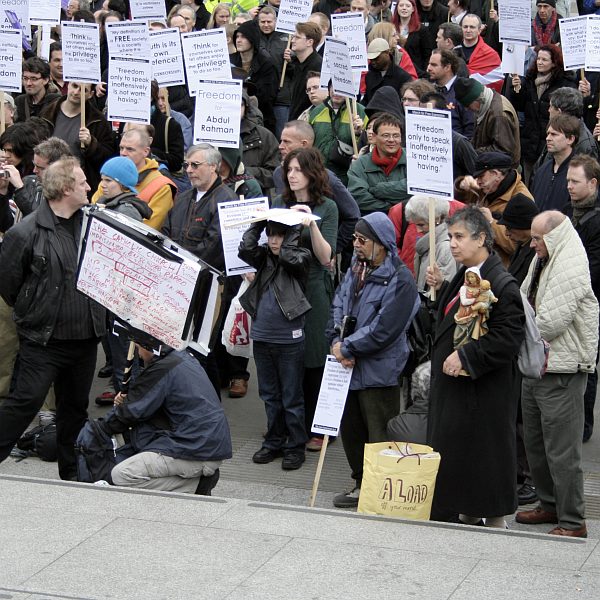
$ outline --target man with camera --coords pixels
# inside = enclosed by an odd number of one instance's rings
[[[363,470],[364,444],[387,440],[386,428],[388,420],[398,414],[400,406],[400,389],[398,381],[409,354],[406,332],[420,304],[415,282],[409,270],[398,257],[394,225],[383,212],[373,212],[357,222],[353,238],[354,254],[351,267],[336,292],[327,333],[332,349],[332,353],[344,367],[353,368],[350,386],[341,423],[342,440],[355,484],[353,490],[334,496],[333,505],[340,508],[355,508],[358,504]]]

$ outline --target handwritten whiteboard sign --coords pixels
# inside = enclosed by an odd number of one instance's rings
[[[159,253],[105,220],[91,218],[88,223],[85,246],[81,254],[77,283],[77,289],[108,309],[121,320],[151,335],[162,342],[176,349],[182,349],[188,345],[183,339],[189,312],[197,282],[202,267],[199,263],[183,258],[169,258],[166,252]],[[120,222],[126,219],[119,214]]]

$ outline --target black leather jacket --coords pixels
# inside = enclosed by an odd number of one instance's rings
[[[288,320],[292,320],[304,314],[310,310],[311,306],[304,293],[304,288],[312,257],[311,251],[298,245],[300,237],[300,227],[289,227],[284,237],[278,257],[272,254],[267,245],[259,245],[258,241],[266,224],[265,220],[252,225],[244,234],[238,252],[239,257],[257,270],[256,277],[247,290],[240,298],[240,303],[244,309],[252,318],[256,317],[258,304],[263,293],[271,282],[274,294],[283,313]]]

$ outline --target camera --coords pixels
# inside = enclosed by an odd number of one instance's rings
[[[5,169],[1,169],[0,167],[0,179],[9,179],[10,177],[10,173]]]

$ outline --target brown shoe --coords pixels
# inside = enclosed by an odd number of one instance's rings
[[[515,518],[516,522],[523,524],[541,524],[550,523],[554,524],[558,523],[558,518],[556,513],[543,510],[539,505],[535,509],[526,511],[518,512]]]
[[[583,526],[575,530],[567,529],[561,527],[557,527],[548,532],[551,535],[566,536],[570,537],[587,538],[587,529],[585,523]]]
[[[228,394],[230,398],[243,398],[247,394],[248,386],[248,382],[243,379],[233,379],[230,384],[229,390],[229,394]]]

